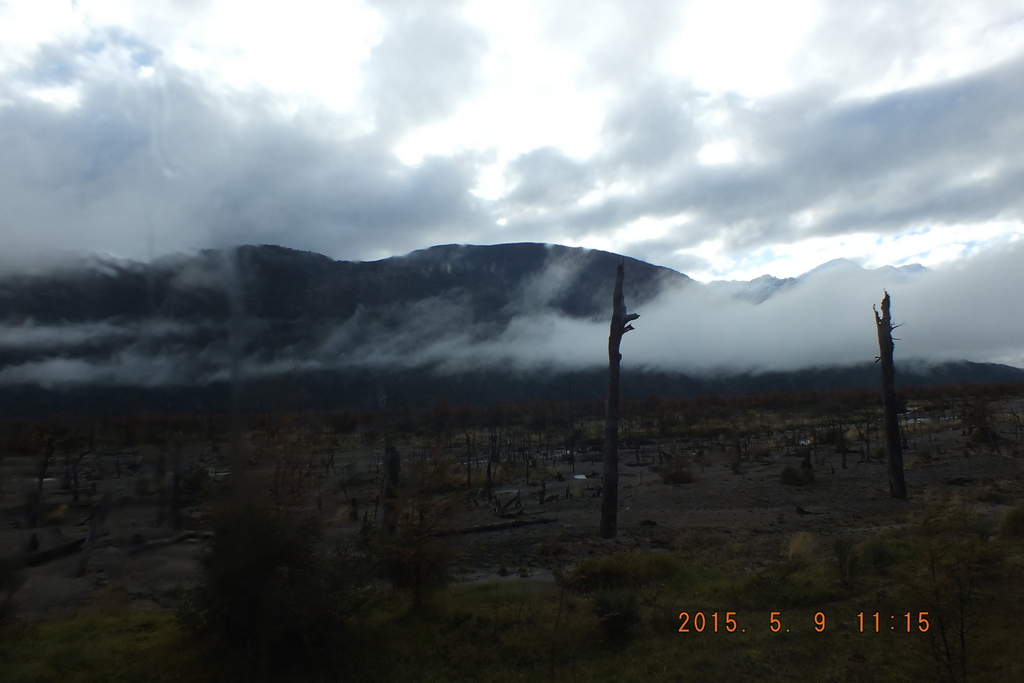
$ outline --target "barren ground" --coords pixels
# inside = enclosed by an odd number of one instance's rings
[[[550,523],[450,536],[453,580],[551,580],[551,569],[570,567],[585,557],[629,549],[677,550],[713,564],[730,563],[753,570],[778,560],[796,531],[864,536],[885,527],[904,523],[929,498],[948,492],[975,500],[978,512],[996,522],[1003,510],[1024,501],[1024,479],[1009,408],[1021,413],[1021,400],[1002,403],[999,450],[986,443],[974,443],[960,420],[926,415],[907,436],[906,477],[911,499],[902,501],[889,498],[884,463],[861,458],[862,443],[849,439],[846,470],[835,447],[809,444],[778,448],[781,430],[748,440],[738,473],[733,473],[731,445],[725,440],[654,439],[643,445],[644,463],[637,463],[634,448],[620,451],[619,535],[613,542],[598,538],[600,456],[593,452],[576,456],[575,471],[588,479],[576,479],[571,463],[536,453],[528,486],[523,463],[503,463],[495,475],[496,503],[489,503],[477,488],[484,480],[483,457],[472,470],[474,492],[444,524],[455,530],[512,520],[555,519]],[[26,620],[52,619],[109,599],[171,607],[175,589],[195,577],[201,538],[160,546],[151,541],[177,538],[182,532],[156,525],[159,509],[152,468],[153,452],[139,448],[89,456],[81,501],[73,505],[69,492],[61,490],[62,458],[58,451],[44,483],[44,511],[54,512],[68,504],[67,512],[38,529],[29,528],[23,498],[34,486],[39,457],[9,455],[0,461],[0,557],[25,549],[33,533],[38,533],[40,550],[87,535],[91,503],[107,492],[114,503],[84,576],[76,577],[79,552],[29,569],[27,581],[17,594],[18,616]],[[373,520],[381,480],[373,445],[353,443],[338,453],[333,473],[320,477],[317,462],[287,484],[277,481],[283,502],[318,508],[330,535],[356,534],[362,522],[350,520],[350,496],[360,501],[359,513]],[[221,472],[185,496],[183,530],[204,528],[211,502],[224,494],[226,473]],[[809,486],[782,485],[779,473],[788,465],[799,468],[803,454],[810,453],[815,481]],[[665,457],[658,468],[658,454],[674,451],[673,464],[687,463],[694,482],[674,485],[662,483],[660,472],[671,466]],[[203,466],[216,473],[224,466],[210,449],[196,444],[183,450],[187,467]],[[255,471],[272,485],[275,457],[304,448],[284,442],[256,460]],[[398,442],[403,459],[419,457],[422,447]],[[455,442],[451,453],[465,478],[464,447]],[[547,502],[539,502],[539,476],[544,476]],[[338,470],[347,471],[345,492],[338,484]],[[498,513],[518,493],[521,501]]]

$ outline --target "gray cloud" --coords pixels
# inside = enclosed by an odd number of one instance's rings
[[[653,82],[632,90],[609,112],[605,121],[604,136],[607,146],[603,161],[607,173],[612,174],[626,169],[642,177],[643,173],[662,168],[668,161],[677,160],[681,154],[693,155],[700,149],[701,141],[695,127],[695,118],[706,110],[709,98],[704,93],[664,82]]]
[[[826,93],[806,91],[770,99],[755,106],[733,98],[716,98],[681,89],[673,100],[671,85],[645,91],[621,104],[606,126],[606,150],[575,167],[577,176],[599,178],[606,186],[618,181],[632,188],[583,207],[567,202],[542,218],[529,214],[522,220],[524,229],[560,229],[575,236],[605,232],[644,216],[666,217],[686,213],[695,218],[673,236],[676,248],[692,247],[707,239],[721,238],[737,258],[744,250],[813,237],[865,232],[895,233],[921,226],[1024,217],[1024,197],[1017,191],[1024,175],[1024,123],[1018,114],[1024,107],[1024,60],[1019,59],[970,76],[869,99],[832,101]],[[692,131],[692,119],[713,112],[728,118],[741,155],[735,163],[703,167],[695,158],[702,139]],[[809,222],[801,216],[810,209],[819,215]]]
[[[79,44],[50,45],[39,56],[58,66],[59,77],[80,87],[80,106],[62,110],[12,91],[0,112],[0,202],[5,207],[0,219],[0,247],[9,268],[35,255],[100,251],[144,259],[152,248],[156,254],[243,242],[281,243],[347,258],[367,258],[445,240],[480,227],[487,219],[482,205],[471,193],[481,159],[471,153],[429,157],[416,167],[405,166],[393,155],[386,139],[310,109],[289,121],[276,112],[277,100],[267,93],[253,92],[224,97],[180,72],[160,66],[155,77],[110,79],[63,70],[85,47]],[[117,50],[121,44],[104,34],[93,50]],[[324,123],[329,124],[332,135],[324,135]]]
[[[730,93],[706,93],[658,69],[659,54],[678,29],[677,8],[670,3],[576,2],[547,5],[538,20],[549,39],[583,57],[577,85],[608,91],[599,151],[587,159],[572,158],[555,146],[526,151],[507,166],[510,193],[491,203],[471,194],[491,150],[471,150],[426,157],[419,165],[404,165],[391,150],[395,142],[419,125],[444,119],[485,86],[481,63],[490,52],[486,36],[461,17],[461,1],[381,0],[373,3],[384,19],[383,37],[364,64],[360,111],[349,116],[311,108],[285,116],[286,102],[270,92],[216,90],[198,78],[166,65],[159,48],[124,30],[99,29],[82,41],[44,44],[29,63],[0,85],[0,261],[10,269],[59,252],[101,251],[136,258],[238,243],[278,243],[343,258],[375,258],[437,243],[606,239],[637,218],[687,216],[658,240],[630,244],[629,254],[665,264],[674,252],[717,238],[738,261],[749,251],[814,237],[866,232],[893,234],[958,222],[1022,219],[1024,172],[1024,61],[1017,57],[982,72],[878,96],[849,97],[851,90],[925,67],[947,38],[948,16],[962,17],[974,36],[992,36],[1023,17],[1012,3],[991,2],[974,13],[959,3],[869,3],[851,10],[846,3],[827,3],[796,70],[803,89],[754,101]],[[25,94],[40,85],[78,87],[80,106],[60,110]],[[734,163],[702,166],[697,155],[705,143],[734,141],[740,154]],[[702,266],[694,256],[671,264]],[[494,224],[497,215],[509,218],[504,228]],[[358,114],[371,114],[373,131]]]
[[[849,88],[873,85],[884,79],[903,78],[934,67],[930,63],[949,58],[947,53],[962,45],[978,50],[999,50],[998,43],[1024,19],[1019,3],[1002,0],[985,0],[975,3],[962,3],[955,0],[911,0],[895,3],[884,0],[870,0],[852,5],[841,0],[829,0],[821,4],[817,24],[803,49],[805,57],[794,65],[799,77],[821,85],[841,85]],[[948,61],[940,66],[940,72],[966,66],[960,63],[950,65]]]
[[[506,179],[513,187],[505,199],[508,203],[532,206],[557,206],[576,201],[593,186],[587,168],[565,155],[562,151],[552,147],[545,147],[533,150],[514,159],[506,168]]]
[[[32,349],[40,351],[51,351],[63,348],[74,348],[98,341],[102,342],[133,337],[132,331],[106,322],[78,325],[50,326],[39,326],[30,322],[22,325],[0,325],[0,351],[10,349]]]
[[[79,385],[104,385],[154,387],[187,384],[183,379],[181,368],[188,361],[165,356],[151,356],[134,353],[118,353],[114,357],[97,361],[78,358],[48,358],[16,365],[7,366],[0,369],[0,385],[36,384],[46,389]]]
[[[406,13],[392,13],[389,28],[382,41],[374,48],[369,61],[365,66],[365,90],[376,111],[378,130],[388,135],[405,132],[410,128],[453,113],[458,103],[479,85],[479,63],[488,48],[485,36],[459,18],[457,14],[438,6],[424,5],[425,9],[409,10],[410,3],[400,3]]]

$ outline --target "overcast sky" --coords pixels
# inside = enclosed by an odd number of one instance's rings
[[[834,0],[559,1],[400,0],[263,3],[205,0],[0,0],[0,259],[8,266],[71,253],[96,252],[137,259],[236,243],[275,243],[347,259],[376,259],[440,243],[549,242],[606,249],[677,269],[701,280],[796,275],[840,256],[870,267],[918,262],[939,269],[981,252],[1014,253],[1024,227],[1024,6],[1017,0]]]

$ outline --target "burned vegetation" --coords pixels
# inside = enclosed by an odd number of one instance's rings
[[[620,465],[616,538],[600,538],[608,414],[600,398],[469,407],[441,401],[425,409],[245,414],[240,438],[246,476],[232,476],[230,420],[225,416],[137,414],[125,417],[7,422],[3,429],[0,611],[4,624],[0,670],[5,680],[42,680],[55,664],[40,658],[41,647],[59,647],[89,681],[89,666],[71,639],[76,623],[98,634],[94,649],[124,647],[117,630],[139,618],[160,634],[163,650],[136,642],[140,681],[170,667],[185,681],[234,670],[250,677],[402,678],[426,664],[436,675],[469,676],[487,660],[510,661],[555,679],[604,671],[694,670],[771,681],[825,667],[849,681],[878,666],[953,680],[1013,680],[1019,666],[1004,656],[1012,616],[998,606],[1019,598],[1024,483],[1020,470],[1022,391],[1018,386],[903,390],[897,412],[909,494],[906,500],[890,497],[884,406],[875,391],[622,401],[616,445]],[[894,624],[908,614],[929,613],[929,631],[874,635],[873,615],[862,633],[857,614],[878,612]],[[770,629],[769,613],[780,612],[794,635],[784,642]],[[696,613],[708,624],[717,611],[720,633],[692,631]],[[726,614],[747,631],[736,636],[724,630]],[[829,620],[824,633],[813,630],[817,612]],[[189,658],[171,654],[191,641]]]

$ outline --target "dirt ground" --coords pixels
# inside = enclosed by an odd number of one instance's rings
[[[1003,511],[1024,501],[1024,474],[1012,423],[999,424],[999,449],[971,438],[961,421],[923,415],[909,440],[905,461],[909,501],[889,498],[884,463],[862,457],[863,444],[849,440],[846,469],[835,446],[796,443],[799,448],[770,449],[778,440],[749,441],[737,467],[727,440],[653,440],[620,452],[619,536],[614,540],[599,539],[601,460],[596,452],[577,455],[574,463],[536,453],[528,486],[523,463],[504,463],[495,473],[494,501],[489,502],[477,487],[484,482],[484,460],[473,463],[473,491],[444,524],[456,530],[510,521],[555,520],[501,530],[449,535],[454,581],[551,579],[553,569],[567,569],[586,557],[628,549],[675,550],[714,562],[732,561],[753,571],[780,559],[795,532],[864,536],[883,528],[902,524],[929,500],[948,492],[974,499],[978,512],[996,523]],[[23,551],[35,533],[41,550],[87,536],[90,511],[104,492],[112,506],[83,576],[77,576],[81,551],[28,569],[26,582],[16,596],[19,619],[52,619],[107,600],[171,607],[176,589],[195,578],[202,537],[182,538],[183,531],[203,529],[211,501],[221,494],[227,475],[216,455],[198,446],[186,453],[186,461],[216,474],[184,498],[182,531],[156,524],[161,510],[146,452],[93,454],[79,503],[72,503],[70,493],[61,489],[59,456],[44,482],[44,513],[55,513],[43,527],[30,528],[23,500],[36,484],[37,458],[10,455],[0,460],[0,557]],[[291,490],[295,502],[318,508],[330,535],[356,534],[362,522],[350,519],[350,498],[360,501],[358,516],[373,520],[382,469],[371,447],[340,453],[334,469],[346,471],[344,491],[335,478],[310,476]],[[779,476],[787,465],[799,469],[805,459],[812,465],[814,482],[805,486],[783,485]],[[690,468],[692,483],[671,485],[662,482],[662,472],[681,463]],[[255,467],[272,483],[272,457],[265,456]],[[404,458],[416,458],[414,446],[398,443]],[[1021,412],[1021,400],[1001,407]],[[466,467],[455,446],[456,469]],[[545,502],[540,502],[540,476],[544,477]]]

